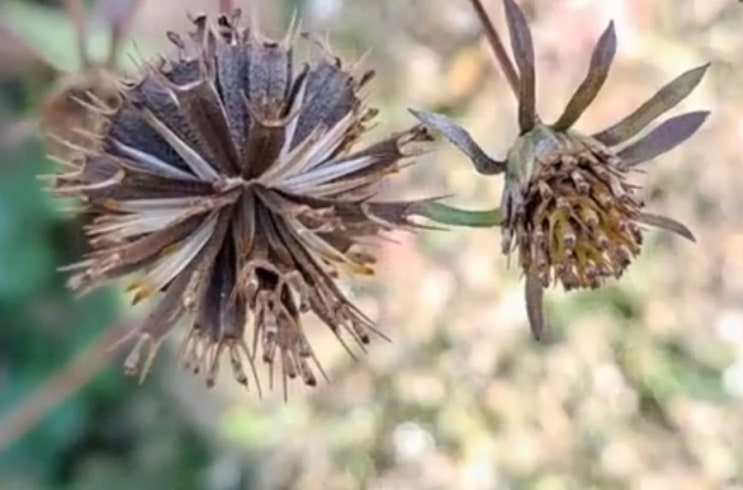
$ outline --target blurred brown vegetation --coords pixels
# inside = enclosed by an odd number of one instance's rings
[[[318,323],[306,327],[331,380],[312,391],[296,388],[285,404],[279,391],[259,399],[226,379],[212,391],[175,365],[178,338],[157,361],[155,376],[139,389],[114,366],[75,399],[88,414],[66,436],[71,440],[108,420],[126,420],[126,458],[113,449],[107,432],[81,455],[73,443],[58,442],[69,469],[42,473],[19,452],[2,466],[2,488],[104,488],[129,488],[133,481],[142,488],[507,489],[635,488],[640,489],[743,489],[743,208],[743,35],[743,6],[731,0],[523,0],[536,39],[540,109],[547,120],[556,117],[585,72],[593,44],[610,19],[615,19],[620,45],[606,88],[577,126],[591,132],[617,120],[682,71],[711,60],[707,78],[680,109],[713,111],[708,123],[686,144],[648,166],[643,181],[649,206],[689,225],[699,239],[696,246],[653,231],[642,255],[622,280],[599,291],[568,295],[551,290],[546,303],[556,338],[547,345],[536,345],[529,334],[518,274],[499,253],[499,230],[458,230],[399,235],[385,250],[376,278],[345,281],[360,305],[394,341],[372,345],[369,353],[353,361]],[[407,106],[445,112],[466,124],[489,152],[501,156],[516,135],[515,105],[504,79],[497,70],[467,0],[287,0],[283,2],[255,1],[267,30],[278,36],[297,7],[308,30],[330,33],[331,45],[348,60],[373,47],[368,63],[379,70],[374,104],[382,109],[379,126],[369,138],[412,124]],[[480,177],[454,148],[443,143],[397,180],[391,195],[455,195],[450,201],[471,208],[490,208],[498,202],[503,179]],[[164,31],[185,29],[185,11],[216,10],[217,1],[143,2],[132,27],[142,51],[166,49]],[[35,388],[33,383],[6,396],[14,379],[37,361],[32,355],[10,363],[0,356],[0,421]],[[25,110],[0,111],[1,142],[38,107],[30,102]],[[23,161],[8,149],[0,155],[0,180]],[[108,392],[102,412],[90,408],[90,389]],[[34,312],[42,303],[32,290],[16,308]],[[63,335],[82,335],[83,346],[104,324],[81,333],[71,321]],[[1,289],[0,313],[22,301]],[[500,1],[487,2],[498,26],[503,25]],[[32,331],[43,338],[48,315],[31,315],[40,328]],[[6,249],[17,247],[20,239],[6,234]],[[68,422],[63,418],[44,429],[52,433]],[[0,207],[0,224],[16,208]],[[42,26],[21,26],[20,36]],[[72,242],[45,241],[52,249]],[[74,247],[56,259],[74,257]],[[184,446],[199,447],[197,457]],[[14,338],[19,346],[31,337]]]

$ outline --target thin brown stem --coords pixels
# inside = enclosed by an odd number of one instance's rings
[[[0,416],[0,452],[6,449],[39,423],[46,415],[68,397],[75,394],[84,386],[101,370],[105,367],[117,353],[112,347],[123,334],[131,329],[131,323],[124,321],[103,332],[98,337],[76,355],[65,365],[55,372],[22,401]]]
[[[87,68],[90,64],[87,42],[87,31],[84,7],[82,0],[64,0],[64,6],[70,18],[74,32],[78,56],[82,67]]]
[[[483,5],[481,0],[470,0],[483,26],[489,42],[494,52],[496,58],[513,92],[518,99],[519,93],[519,77],[498,33],[495,27]]]

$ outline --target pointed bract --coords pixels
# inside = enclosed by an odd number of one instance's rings
[[[553,128],[558,131],[563,131],[571,128],[593,101],[598,94],[607,78],[616,50],[616,37],[613,20],[600,37],[594,49],[591,59],[588,72],[580,85],[568,103],[563,113],[557,121],[553,124]]]
[[[672,232],[692,242],[696,242],[696,239],[691,231],[684,225],[668,217],[645,212],[643,212],[637,216],[636,220],[640,223]]]
[[[538,277],[527,272],[525,283],[525,294],[527,313],[530,327],[533,337],[537,340],[542,340],[545,329],[545,323],[543,307],[543,299],[544,289]]]
[[[685,114],[668,119],[641,139],[621,150],[617,155],[622,161],[622,168],[629,168],[650,160],[671,150],[693,135],[701,126],[709,115],[708,111],[699,111]]]
[[[609,128],[592,136],[606,146],[615,146],[628,140],[637,134],[658,117],[675,106],[682,100],[688,96],[699,83],[709,67],[708,63],[684,73],[662,88],[652,97],[631,114]]]
[[[519,70],[519,126],[522,134],[533,128],[537,121],[535,93],[536,86],[535,67],[535,57],[531,33],[523,13],[514,0],[504,0],[504,4],[514,58]]]
[[[430,128],[440,132],[466,155],[470,158],[478,172],[487,175],[497,174],[505,171],[505,162],[491,159],[474,140],[466,130],[444,115],[408,109],[417,119]]]

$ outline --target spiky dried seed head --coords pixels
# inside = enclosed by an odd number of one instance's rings
[[[507,211],[503,225],[503,252],[509,254],[516,243],[520,264],[524,271],[536,275],[544,288],[559,281],[567,290],[586,287],[597,288],[607,278],[620,277],[635,255],[639,253],[642,240],[639,223],[644,204],[635,193],[636,188],[629,184],[619,158],[604,146],[591,138],[570,132],[558,134],[544,126],[539,126],[520,138],[509,157],[515,164],[525,167],[533,165],[532,174],[525,186],[513,180],[507,181],[503,206]],[[530,164],[523,159],[532,157],[536,160]]]
[[[472,160],[477,170],[484,174],[505,173],[505,184],[500,209],[476,215],[452,208],[437,211],[431,218],[451,224],[501,225],[503,232],[503,252],[509,255],[516,246],[526,279],[526,301],[530,325],[535,337],[540,338],[545,327],[542,309],[543,288],[558,282],[568,289],[598,287],[608,278],[621,276],[641,248],[643,225],[659,227],[693,240],[691,232],[683,225],[669,218],[645,212],[637,187],[629,182],[629,174],[634,167],[672,149],[692,135],[706,119],[708,112],[692,112],[671,118],[640,139],[626,144],[648,125],[687,96],[700,82],[708,65],[689,70],[665,86],[629,116],[607,129],[590,137],[571,128],[595,98],[607,77],[616,49],[616,38],[612,22],[604,32],[593,51],[588,72],[556,123],[545,125],[536,112],[534,54],[531,36],[524,14],[513,0],[503,0],[516,70],[506,55],[497,32],[478,1],[472,1],[486,27],[491,42],[517,97],[520,135],[503,161],[487,155],[465,130],[442,115],[413,111],[414,115],[425,124],[440,131]]]
[[[81,196],[93,218],[87,227],[93,249],[88,258],[74,266],[70,286],[82,292],[123,276],[136,275],[129,288],[135,302],[163,293],[134,335],[140,338],[125,365],[127,373],[145,375],[163,338],[180,319],[189,317],[191,325],[181,351],[184,364],[195,373],[203,373],[209,386],[215,384],[221,358],[227,356],[236,381],[246,386],[256,358],[268,363],[272,381],[275,364],[279,364],[286,393],[287,378],[298,378],[308,385],[316,385],[320,369],[301,318],[311,310],[344,344],[347,337],[366,345],[376,331],[372,321],[353,305],[333,280],[341,270],[364,274],[373,273],[374,248],[385,231],[413,225],[408,218],[421,202],[380,202],[375,196],[381,181],[401,168],[402,159],[417,154],[419,143],[431,139],[420,125],[359,150],[353,150],[375,112],[366,106],[362,92],[373,75],[357,66],[347,69],[325,50],[318,61],[298,67],[293,52],[295,28],[280,42],[264,38],[256,29],[242,26],[238,11],[232,16],[220,16],[213,27],[204,15],[194,18],[195,29],[187,39],[169,33],[178,56],[148,68],[142,79],[123,87],[120,104],[113,113],[100,110],[105,126],[99,151],[89,151],[78,169],[55,177],[56,194]]]

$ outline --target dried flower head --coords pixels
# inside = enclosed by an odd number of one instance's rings
[[[249,367],[255,376],[254,356],[259,356],[272,368],[279,362],[285,391],[288,378],[301,378],[306,385],[316,385],[319,366],[300,318],[311,310],[345,345],[345,336],[365,345],[376,331],[372,322],[345,297],[334,280],[341,270],[370,275],[375,261],[373,251],[385,230],[413,226],[408,217],[427,201],[383,202],[375,198],[381,181],[401,168],[401,160],[418,152],[417,143],[431,139],[421,125],[360,150],[352,150],[377,111],[368,108],[362,94],[373,74],[357,65],[347,69],[323,48],[320,62],[299,65],[294,58],[295,27],[281,43],[264,38],[255,27],[243,28],[238,11],[211,24],[205,16],[197,16],[188,41],[173,33],[168,34],[177,51],[176,58],[148,68],[140,81],[123,85],[116,109],[98,108],[106,128],[81,165],[55,178],[56,193],[81,197],[93,218],[88,227],[93,250],[87,259],[73,266],[70,286],[82,292],[123,276],[139,274],[129,287],[136,303],[161,291],[162,295],[136,332],[140,339],[125,364],[127,372],[145,375],[163,338],[182,317],[193,319],[181,353],[185,363],[192,371],[205,373],[208,386],[214,384],[222,355],[228,356],[236,381],[247,386]]]
[[[104,26],[109,38],[106,55],[100,60],[91,55],[89,30],[83,0],[61,0],[61,4],[72,27],[75,41],[75,58],[70,66],[51,56],[47,49],[49,45],[41,45],[28,39],[26,30],[18,30],[13,14],[0,18],[0,79],[5,75],[31,74],[34,82],[31,86],[34,100],[40,100],[38,116],[12,124],[15,129],[10,135],[24,139],[39,126],[42,130],[43,142],[50,157],[66,160],[78,159],[79,155],[69,144],[59,143],[60,138],[68,143],[87,144],[88,140],[80,135],[80,131],[97,132],[99,128],[100,118],[86,108],[95,100],[97,104],[115,105],[118,97],[117,63],[121,49],[141,0],[99,0],[95,2],[96,9],[105,21]]]
[[[88,110],[90,105],[103,106],[110,109],[118,104],[118,83],[117,64],[122,44],[127,35],[133,18],[142,0],[125,0],[121,1],[99,0],[97,5],[105,19],[109,37],[106,56],[99,60],[94,58],[90,51],[88,29],[83,2],[79,0],[64,0],[64,6],[74,30],[79,68],[70,72],[64,72],[58,68],[54,68],[56,72],[54,87],[44,101],[41,113],[41,127],[47,136],[45,143],[51,156],[69,161],[81,156],[68,143],[72,143],[76,146],[90,143],[89,139],[82,132],[95,133],[101,131],[102,120],[95,111]],[[48,61],[49,66],[53,66],[52,62]]]
[[[689,229],[672,219],[646,212],[637,187],[628,181],[629,174],[636,166],[670,150],[692,135],[706,119],[708,112],[693,112],[671,118],[640,139],[626,144],[651,122],[685,98],[701,80],[707,65],[686,72],[667,85],[627,117],[604,131],[588,136],[571,128],[595,98],[606,78],[616,50],[616,40],[613,23],[609,24],[595,47],[587,75],[556,122],[548,125],[541,121],[535,110],[535,68],[531,35],[523,13],[513,0],[504,0],[505,9],[513,54],[518,70],[513,68],[496,31],[478,0],[472,1],[483,20],[491,43],[518,100],[518,119],[520,135],[503,161],[489,158],[466,131],[441,115],[412,111],[423,123],[439,130],[473,160],[475,166],[483,174],[505,173],[505,186],[499,211],[490,212],[479,224],[492,224],[495,216],[502,227],[502,252],[509,255],[516,248],[526,279],[526,297],[530,327],[538,339],[544,330],[542,301],[543,289],[559,282],[567,290],[598,287],[608,279],[620,277],[641,249],[643,226],[660,227],[694,241]],[[439,221],[461,224],[464,212],[442,208]]]

